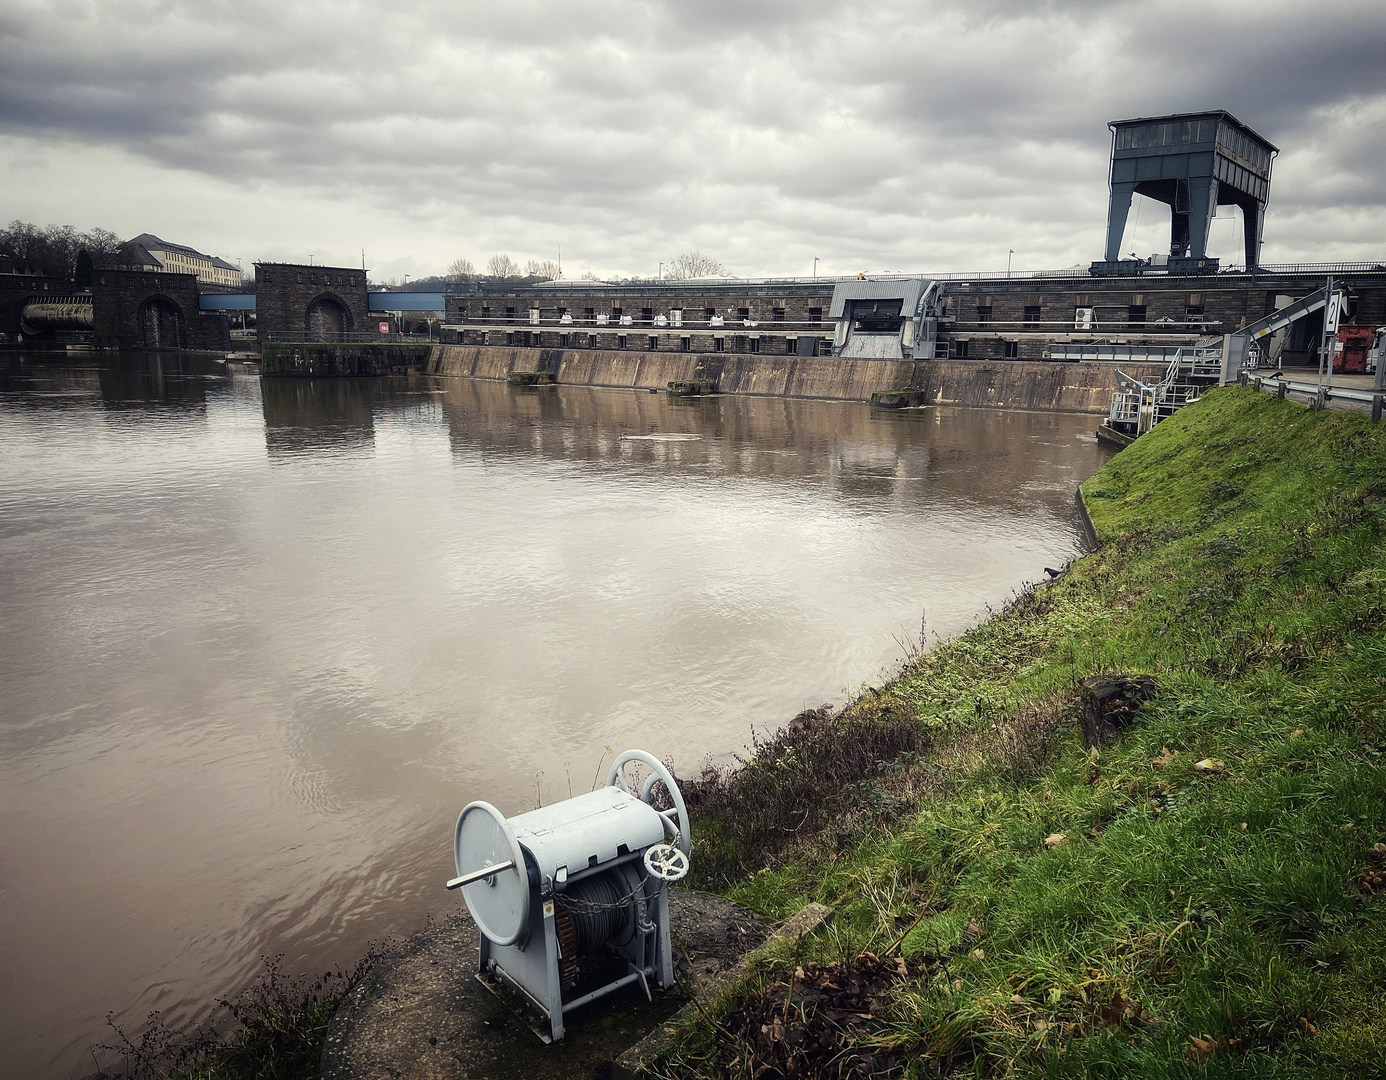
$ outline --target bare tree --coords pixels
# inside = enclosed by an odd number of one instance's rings
[[[726,276],[728,272],[720,262],[711,256],[696,250],[691,250],[681,254],[671,262],[665,272],[665,277],[669,279],[682,279]]]
[[[98,227],[84,233],[78,237],[81,248],[87,251],[95,267],[102,268],[111,266],[116,263],[123,244],[119,236],[111,231]]]
[[[526,262],[525,272],[526,276],[548,280],[554,280],[561,276],[561,271],[557,263],[551,260],[537,260],[531,259]]]
[[[72,278],[77,268],[79,251],[87,251],[89,265],[100,267],[110,265],[116,260],[122,244],[118,236],[108,230],[97,228],[85,233],[78,233],[71,225],[49,225],[41,228],[31,223],[16,220],[0,230],[0,254],[8,255],[22,272]]]
[[[586,281],[598,282],[604,280],[592,271],[588,270],[581,273],[581,280]]]
[[[472,262],[465,258],[457,258],[450,263],[447,270],[446,279],[449,283],[461,283],[473,281],[476,275]]]
[[[520,276],[520,267],[511,257],[505,254],[494,254],[487,260],[486,267],[487,273],[490,277],[505,280]]]

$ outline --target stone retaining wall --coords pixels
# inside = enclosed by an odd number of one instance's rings
[[[875,393],[906,389],[921,390],[927,403],[1106,414],[1116,385],[1113,365],[993,361],[867,361],[836,358],[753,355],[698,355],[658,352],[544,349],[479,346],[433,346],[425,371],[435,375],[505,380],[512,371],[550,371],[560,384],[663,390],[673,381],[715,380],[721,393],[866,401]],[[1164,374],[1164,364],[1123,365],[1123,371],[1139,378],[1158,378]]]

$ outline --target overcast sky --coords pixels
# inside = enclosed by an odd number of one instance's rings
[[[1004,269],[1011,248],[1016,269],[1064,267],[1102,257],[1110,119],[1224,107],[1277,144],[1264,262],[1386,258],[1386,3],[1188,0],[827,4],[811,0],[632,3],[291,0],[0,0],[0,217],[159,235],[247,265],[258,259],[360,264],[362,248],[376,278],[437,273],[459,255],[481,264],[491,252],[562,261],[565,273],[648,274],[684,249],[703,249],[743,276],[819,272]],[[1138,198],[1124,248],[1146,254],[1168,247],[1168,210]],[[1240,263],[1240,222],[1227,207],[1213,224],[1212,254]]]

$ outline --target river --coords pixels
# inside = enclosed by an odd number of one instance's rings
[[[284,953],[289,971],[350,962],[371,939],[406,935],[461,901],[446,891],[453,820],[465,802],[483,797],[512,814],[589,789],[607,749],[648,748],[686,774],[743,750],[753,735],[886,676],[919,633],[953,635],[1083,547],[1073,491],[1103,460],[1089,416],[939,408],[888,414],[857,404],[740,397],[680,400],[646,393],[419,378],[303,382],[259,379],[189,355],[46,362],[0,359],[0,1056],[9,1075],[67,1078],[86,1074],[108,1010],[130,1028],[155,1008],[175,1023],[208,1016],[212,1001],[251,980],[263,954]]]

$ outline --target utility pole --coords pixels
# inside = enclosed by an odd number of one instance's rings
[[[817,276],[816,269],[818,261],[820,261],[820,257],[813,257],[813,279],[816,281]]]

